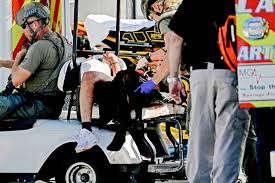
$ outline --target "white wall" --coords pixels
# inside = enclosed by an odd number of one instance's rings
[[[12,51],[11,32],[11,21],[12,17],[11,4],[12,1],[8,0],[0,0],[0,8],[1,6],[0,15],[0,22],[1,26],[0,31],[0,60],[3,59],[11,59],[12,55],[11,56]],[[10,69],[0,68],[0,91],[2,91],[3,90],[5,85],[6,85],[8,75],[10,74]]]
[[[71,15],[72,17],[70,10],[71,12],[70,7],[70,2],[67,0],[63,0],[62,17],[62,24],[63,30],[62,28],[62,33],[71,43],[73,39],[72,37],[71,26]]]
[[[111,16],[116,17],[116,13],[117,9],[116,8],[117,4],[117,0],[79,0],[79,14],[78,19],[84,21],[89,14],[103,14]],[[136,1],[136,17],[139,18],[143,18],[140,8],[140,1],[142,0],[121,0],[120,4],[121,10],[121,18],[127,18],[127,1]],[[73,10],[74,0],[70,0],[70,7],[72,15],[71,18],[71,22],[73,22]]]
[[[136,0],[136,18],[139,19],[144,19],[144,17],[141,11],[141,5],[140,7],[141,3],[141,0]]]
[[[78,6],[79,4],[79,9],[78,13],[79,13],[78,19],[84,21],[88,14],[105,14],[111,16],[116,16],[116,5],[117,1],[115,0],[79,0]],[[121,16],[126,16],[122,13],[125,11],[125,4],[126,0],[121,0]],[[74,0],[70,0],[71,6],[71,10],[72,14],[73,15],[73,9]],[[73,23],[73,17],[72,15],[72,20]]]

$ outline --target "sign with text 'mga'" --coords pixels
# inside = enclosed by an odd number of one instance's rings
[[[237,38],[237,48],[238,52],[237,56],[238,62],[238,71],[239,95],[240,107],[245,108],[270,107],[275,106],[275,0],[236,0],[236,16]]]

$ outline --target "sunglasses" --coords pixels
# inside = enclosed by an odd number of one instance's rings
[[[36,21],[39,21],[41,19],[36,19],[38,20],[34,20],[30,22],[25,22],[25,23],[21,25],[22,29],[24,29],[28,26],[27,25],[29,26]]]

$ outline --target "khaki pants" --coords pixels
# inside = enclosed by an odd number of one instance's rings
[[[250,116],[248,110],[239,108],[238,97],[237,82],[236,73],[232,73],[230,70],[222,69],[204,69],[200,70],[195,70],[191,72],[190,84],[192,97],[191,98],[190,130],[188,144],[187,163],[186,172],[189,183],[235,183],[238,177],[239,171],[241,166],[244,153],[246,138],[247,138],[250,121]]]

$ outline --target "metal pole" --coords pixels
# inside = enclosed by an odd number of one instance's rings
[[[74,19],[73,34],[73,49],[72,58],[74,67],[78,66],[77,65],[76,63],[77,53],[77,34],[78,30],[77,32],[78,18],[78,0],[75,0],[74,5]]]
[[[74,5],[74,18],[73,35],[73,43],[72,58],[73,66],[74,66],[73,70],[76,69],[77,69],[76,59],[77,57],[77,34],[78,30],[77,32],[78,16],[78,0],[75,0]],[[68,108],[67,119],[68,121],[70,118],[71,110],[73,103],[73,97],[75,93],[75,90],[72,90],[71,95],[71,96]]]
[[[117,0],[117,8],[116,23],[116,50],[115,54],[118,56],[119,56],[120,44],[120,0]]]

